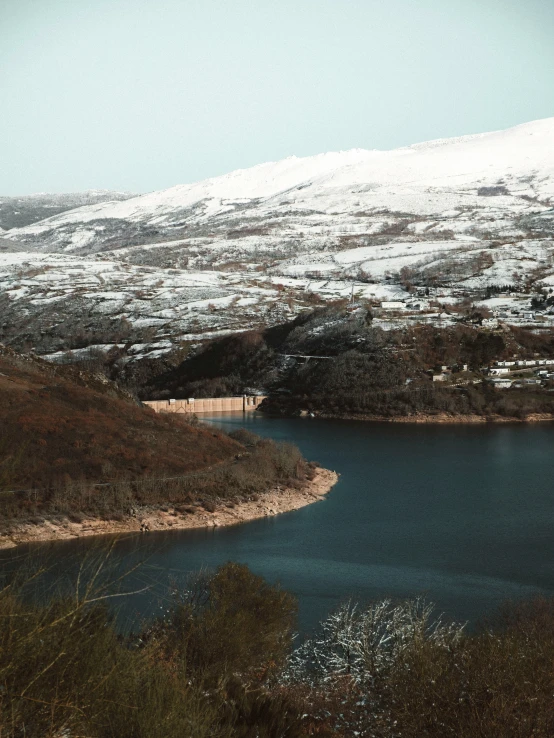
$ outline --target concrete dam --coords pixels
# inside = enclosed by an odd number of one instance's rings
[[[214,398],[204,398],[172,399],[166,400],[144,401],[143,404],[151,408],[158,413],[206,414],[216,412],[247,412],[256,410],[261,403],[266,397],[259,395],[252,396],[244,395],[245,396]]]

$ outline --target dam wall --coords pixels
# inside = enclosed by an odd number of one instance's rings
[[[151,408],[158,413],[185,413],[204,414],[216,412],[246,412],[256,410],[257,408],[265,398],[265,396],[249,396],[246,395],[237,397],[173,399],[166,400],[144,401],[143,404]]]

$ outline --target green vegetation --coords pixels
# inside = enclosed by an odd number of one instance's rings
[[[432,608],[419,600],[395,603],[384,601],[360,609],[347,602],[325,620],[315,635],[294,649],[295,599],[252,573],[244,566],[231,563],[193,577],[187,590],[174,592],[172,603],[163,614],[130,635],[118,633],[108,605],[114,593],[113,583],[102,585],[102,572],[109,566],[106,552],[91,555],[81,568],[72,594],[39,597],[41,572],[6,575],[0,592],[0,731],[7,738],[57,738],[61,736],[86,736],[90,738],[299,738],[318,735],[328,738],[422,738],[522,737],[547,738],[553,731],[554,600],[539,599],[509,606],[472,634],[460,626],[433,619]]]

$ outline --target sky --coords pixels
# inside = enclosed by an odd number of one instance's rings
[[[104,189],[144,193],[202,179],[268,161],[353,148],[388,149],[432,139],[496,130],[554,115],[554,0],[271,0],[0,0],[0,194],[7,195]]]

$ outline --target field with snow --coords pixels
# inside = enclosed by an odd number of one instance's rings
[[[93,345],[100,333],[139,347],[140,355],[158,355],[177,345],[212,335],[280,322],[314,305],[344,297],[369,300],[377,307],[382,301],[403,301],[396,314],[375,310],[384,328],[406,320],[453,320],[450,308],[464,302],[480,303],[493,293],[503,293],[501,304],[488,303],[504,320],[527,322],[531,296],[554,288],[554,118],[530,123],[505,131],[431,142],[391,151],[354,150],[264,164],[205,181],[139,196],[88,193],[89,204],[71,208],[21,227],[5,227],[0,236],[0,339],[47,354]],[[64,330],[80,333],[80,345],[64,339]],[[415,310],[414,301],[424,295],[428,302]],[[61,203],[41,201],[41,206],[64,207]],[[547,312],[540,317],[544,325],[552,320]]]

